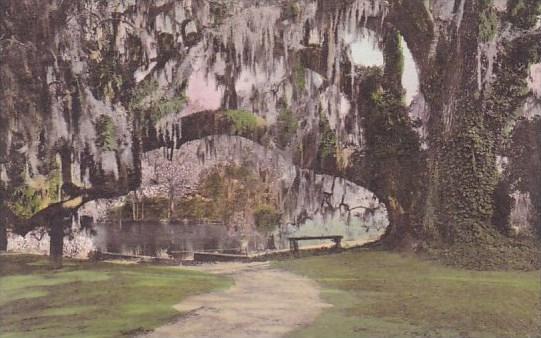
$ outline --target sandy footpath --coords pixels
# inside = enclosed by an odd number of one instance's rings
[[[269,263],[221,263],[189,268],[195,270],[231,276],[236,285],[224,291],[191,297],[175,306],[178,311],[188,313],[176,322],[159,328],[145,337],[155,338],[161,337],[204,338],[267,338],[282,337],[287,333],[314,321],[324,308],[330,306],[321,301],[317,284],[309,279],[287,272],[271,268]]]

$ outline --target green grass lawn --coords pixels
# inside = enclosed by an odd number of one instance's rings
[[[323,300],[335,306],[325,310],[314,324],[295,332],[290,336],[296,338],[397,337],[540,337],[540,321],[541,276],[539,272],[520,272],[516,271],[486,272],[470,271],[447,267],[413,257],[403,257],[394,253],[371,251],[358,251],[328,256],[313,257],[274,263],[278,267],[307,276],[321,284]]]
[[[180,315],[171,307],[188,296],[228,287],[233,283],[227,278],[167,267],[158,267],[139,265],[126,265],[72,261],[66,261],[64,268],[58,271],[51,271],[45,258],[29,256],[0,255],[0,337],[109,337],[132,336],[137,333],[165,324]]]

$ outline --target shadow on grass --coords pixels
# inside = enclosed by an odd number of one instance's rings
[[[331,256],[313,257],[274,263],[277,267],[301,274],[317,281],[322,286],[322,298],[335,306],[323,314],[313,325],[294,332],[291,336],[296,338],[353,337],[517,337],[535,336],[539,333],[541,284],[539,272],[503,271],[484,272],[463,270],[444,266],[417,258],[381,251],[360,250]]]
[[[186,297],[228,287],[232,282],[227,278],[173,268],[136,265],[125,265],[71,261],[63,269],[54,271],[49,270],[46,259],[42,257],[3,255],[0,260],[0,337],[58,337],[62,336],[81,337],[110,337],[131,336],[151,330],[179,316],[172,306],[180,302]]]

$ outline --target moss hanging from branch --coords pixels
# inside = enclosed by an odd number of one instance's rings
[[[298,128],[299,123],[296,117],[290,109],[286,109],[281,111],[277,119],[276,125],[277,129],[277,142],[280,147],[284,148],[288,146],[292,138],[295,134]]]
[[[295,63],[293,71],[293,75],[297,90],[303,91],[306,87],[306,73],[305,69],[299,58]]]
[[[333,131],[327,118],[323,112],[320,115],[319,127],[320,131],[320,138],[319,149],[318,153],[322,161],[329,161],[334,162],[336,156],[337,140],[335,132]]]
[[[537,0],[509,0],[507,6],[507,20],[517,27],[521,29],[530,29],[534,27],[538,21],[538,18],[541,13],[541,3]]]
[[[18,216],[24,218],[29,218],[41,210],[45,209],[49,205],[60,201],[60,191],[62,184],[62,177],[60,165],[54,161],[50,161],[52,162],[50,170],[47,176],[35,178],[32,182],[21,186],[15,189],[7,202],[8,207]]]
[[[301,8],[299,4],[298,4],[296,0],[292,0],[282,5],[282,11],[281,15],[283,19],[294,19],[299,16],[301,12]]]
[[[154,79],[148,79],[141,82],[133,91],[128,106],[130,110],[134,110],[145,113],[143,115],[147,118],[147,122],[153,125],[163,118],[171,114],[175,114],[181,112],[186,103],[186,98],[185,93],[181,92],[174,96],[170,97],[165,95],[160,89],[158,81]]]
[[[103,151],[114,151],[117,149],[116,130],[112,118],[106,115],[101,115],[96,122],[96,134],[97,132],[96,141],[96,146],[100,148]]]
[[[494,7],[490,6],[490,7],[484,9],[481,13],[479,21],[479,37],[482,42],[487,42],[493,39],[496,35],[498,30],[499,24],[499,18],[496,11]]]
[[[112,42],[107,42],[104,44],[98,41],[95,45],[95,49],[90,53],[89,68],[89,72],[90,76],[89,81],[94,94],[99,99],[106,99],[112,102],[116,102],[120,98],[123,87],[126,82],[125,75],[123,72],[123,68],[117,51],[116,51]],[[112,33],[111,31],[106,34],[110,35],[110,41],[114,41]]]

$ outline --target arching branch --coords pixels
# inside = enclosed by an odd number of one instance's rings
[[[389,12],[385,20],[398,29],[406,41],[417,64],[421,68],[421,72],[428,68],[431,46],[435,38],[434,23],[431,15],[422,1],[412,0],[391,0],[390,5]]]
[[[69,197],[62,201],[51,204],[28,218],[22,217],[16,214],[4,203],[0,204],[0,224],[2,224],[15,233],[23,236],[35,229],[41,227],[49,227],[61,217],[70,216],[86,203],[90,201],[102,198],[115,198],[127,192],[103,188],[96,188],[86,189],[80,188],[71,183],[65,183],[62,189]]]

